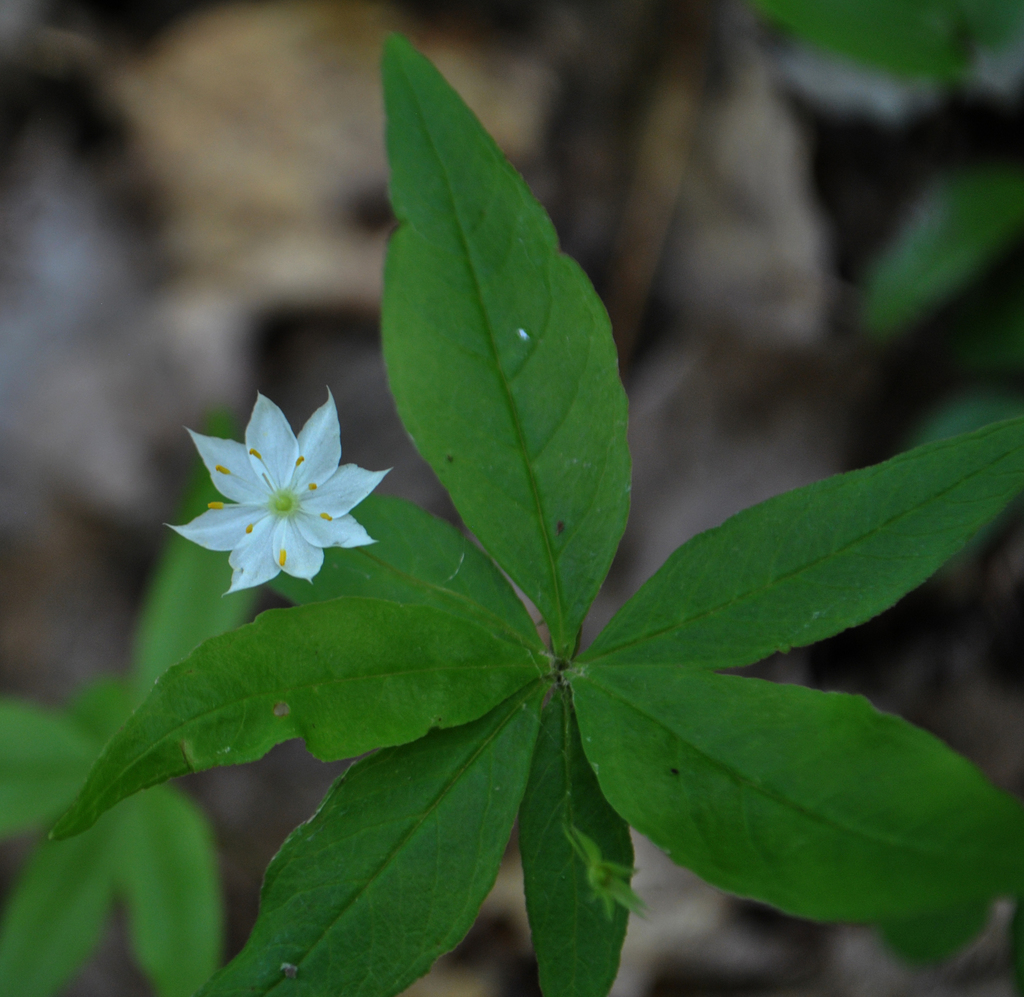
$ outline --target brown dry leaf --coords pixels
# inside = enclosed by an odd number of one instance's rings
[[[383,252],[391,221],[387,205],[382,103],[378,64],[383,39],[393,29],[409,32],[461,92],[512,159],[522,162],[539,154],[554,77],[539,61],[480,40],[437,33],[417,35],[417,25],[389,6],[370,2],[277,1],[261,4],[229,4],[200,12],[163,34],[152,49],[111,69],[105,89],[132,126],[137,156],[155,185],[164,213],[168,247],[180,281],[191,287],[215,287],[256,307],[339,307],[374,312],[380,295]]]
[[[660,290],[666,301],[692,322],[706,325],[725,324],[751,339],[794,345],[821,343],[828,333],[830,305],[835,293],[827,221],[814,192],[811,143],[800,120],[783,95],[758,37],[751,12],[736,4],[722,5],[730,37],[709,84],[680,196],[679,208],[663,259]]]

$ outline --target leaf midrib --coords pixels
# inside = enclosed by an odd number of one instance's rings
[[[581,663],[591,664],[639,645],[706,620],[748,600],[759,598],[777,586],[785,584],[804,573],[813,570],[826,561],[843,556],[852,549],[905,518],[914,514],[979,475],[986,473],[995,465],[1023,449],[1020,445],[975,471],[932,495],[916,505],[894,516],[839,548],[806,563],[791,571],[773,578],[763,585],[745,591],[724,602],[692,616],[602,651],[594,657],[588,657],[585,652],[579,659]]]
[[[611,699],[616,700],[653,723],[684,744],[710,766],[720,771],[737,784],[742,785],[774,802],[800,814],[809,820],[821,824],[834,830],[860,838],[872,844],[914,852],[930,857],[947,857],[951,854],[949,850],[936,850],[923,847],[915,841],[901,838],[888,838],[857,827],[849,826],[792,800],[776,790],[763,786],[725,762],[712,756],[648,711],[616,691],[609,688],[591,678],[585,680]],[[979,857],[985,857],[979,852],[973,852]]]
[[[456,591],[405,572],[393,565],[363,550],[359,552],[365,557],[389,571],[401,580],[430,593],[437,593],[443,598],[450,598],[464,604],[472,610],[477,611],[474,615],[483,617],[498,624],[508,635],[515,638],[516,642],[535,651],[544,651],[543,645],[538,641],[534,643],[530,642],[526,635],[505,619],[470,597]]]
[[[460,215],[457,209],[454,190],[446,165],[437,148],[417,91],[406,73],[404,65],[399,64],[409,91],[412,95],[422,126],[445,182],[449,197],[456,226],[472,279],[478,305],[485,324],[493,362],[501,383],[506,404],[513,423],[520,448],[520,454],[528,479],[548,563],[555,599],[555,609],[558,615],[558,633],[564,637],[565,611],[555,556],[545,523],[539,490],[527,447],[517,407],[511,393],[511,389],[499,360],[491,317],[484,303],[481,282]],[[406,219],[406,224],[412,224]]]
[[[423,675],[449,671],[453,672],[462,671],[531,667],[524,663],[520,665],[513,664],[438,666],[429,668],[373,673],[364,675],[340,677],[321,682],[309,682],[291,685],[284,689],[269,690],[240,697],[228,703],[193,715],[161,735],[158,741],[150,742],[148,750],[143,754],[136,757],[118,773],[117,777],[108,784],[112,786],[145,761],[155,752],[169,742],[175,742],[178,735],[189,725],[215,715],[222,710],[231,708],[267,697],[287,696],[291,692],[341,684],[348,682],[400,677],[406,675]],[[189,772],[197,771],[190,766]]]
[[[492,733],[479,744],[477,748],[451,779],[443,786],[435,799],[422,813],[362,887],[342,908],[307,949],[297,965],[301,965],[324,940],[326,936],[371,887],[396,859],[405,846],[441,804],[445,798],[459,782],[468,770],[499,735],[516,715],[519,709],[535,691],[534,683],[520,692],[506,715]],[[264,994],[270,994],[286,981],[282,979],[274,983]]]
[[[572,785],[572,760],[570,756],[573,742],[571,734],[572,710],[569,697],[562,695],[562,729],[563,743],[561,751],[565,781],[565,807],[571,827],[575,825],[575,810],[573,804]],[[574,849],[570,847],[570,864],[573,900],[572,907],[572,950],[573,954],[570,979],[574,991],[578,979],[579,961],[579,921],[580,901],[576,871],[576,865],[579,860]]]

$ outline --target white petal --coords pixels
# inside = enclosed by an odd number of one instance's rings
[[[251,503],[264,501],[268,491],[253,472],[244,446],[238,442],[207,436],[188,430],[195,444],[216,488],[226,497],[240,503]]]
[[[262,475],[264,469],[268,472],[274,489],[286,486],[291,479],[298,454],[298,443],[284,415],[278,406],[259,393],[245,435],[247,450],[256,450],[262,460],[250,454],[251,465],[256,475]]]
[[[300,513],[295,519],[297,529],[305,539],[319,547],[329,547],[334,546],[348,548],[368,545],[376,542],[351,515],[344,515],[328,521],[321,518]]]
[[[322,549],[308,542],[295,527],[294,520],[290,517],[281,519],[275,527],[273,535],[273,553],[278,558],[278,563],[286,573],[299,578],[310,579],[318,573],[322,566],[324,557]],[[284,564],[280,564],[283,558]]]
[[[340,431],[336,407],[333,397],[328,388],[328,401],[316,410],[306,423],[298,436],[298,448],[302,463],[296,468],[293,483],[298,488],[306,490],[310,481],[319,484],[327,480],[339,466],[341,454]]]
[[[280,571],[280,567],[273,555],[272,543],[275,521],[274,517],[268,515],[254,525],[253,533],[244,536],[242,540],[229,556],[229,563],[234,570],[229,592],[259,585],[275,577]]]
[[[243,505],[227,505],[220,509],[210,509],[187,524],[180,526],[168,525],[183,537],[205,548],[216,551],[231,551],[246,538],[246,527],[257,522],[268,515],[266,507],[246,504]]]
[[[378,472],[371,471],[361,468],[354,464],[340,466],[335,473],[310,494],[301,496],[303,510],[318,515],[325,512],[336,518],[344,515],[361,502],[379,483],[390,469]]]

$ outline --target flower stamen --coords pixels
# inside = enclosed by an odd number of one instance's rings
[[[222,510],[224,507],[224,503],[219,501],[208,502],[208,508],[212,510]]]
[[[221,473],[229,476],[231,472],[225,467],[219,464],[215,465],[215,470]]]
[[[262,456],[259,451],[254,448],[250,448],[248,452],[251,455],[255,456],[257,459],[262,460]]]
[[[295,466],[297,467],[303,463],[305,458],[303,458],[305,457],[300,455],[296,461],[296,462]]]
[[[317,485],[314,483],[309,483],[308,487],[310,491],[313,491],[317,489]]]
[[[286,561],[286,550],[282,548],[280,551],[279,562],[280,566],[284,568]]]
[[[325,512],[320,513],[320,518],[321,518],[327,521],[332,521],[334,517]]]
[[[246,534],[251,534],[253,530],[253,523],[252,525],[251,523],[247,525],[245,530]]]

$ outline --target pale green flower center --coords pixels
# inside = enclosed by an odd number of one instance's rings
[[[298,511],[300,504],[298,496],[289,489],[281,489],[273,493],[270,499],[269,505],[272,512],[280,516],[285,516],[290,515]]]

